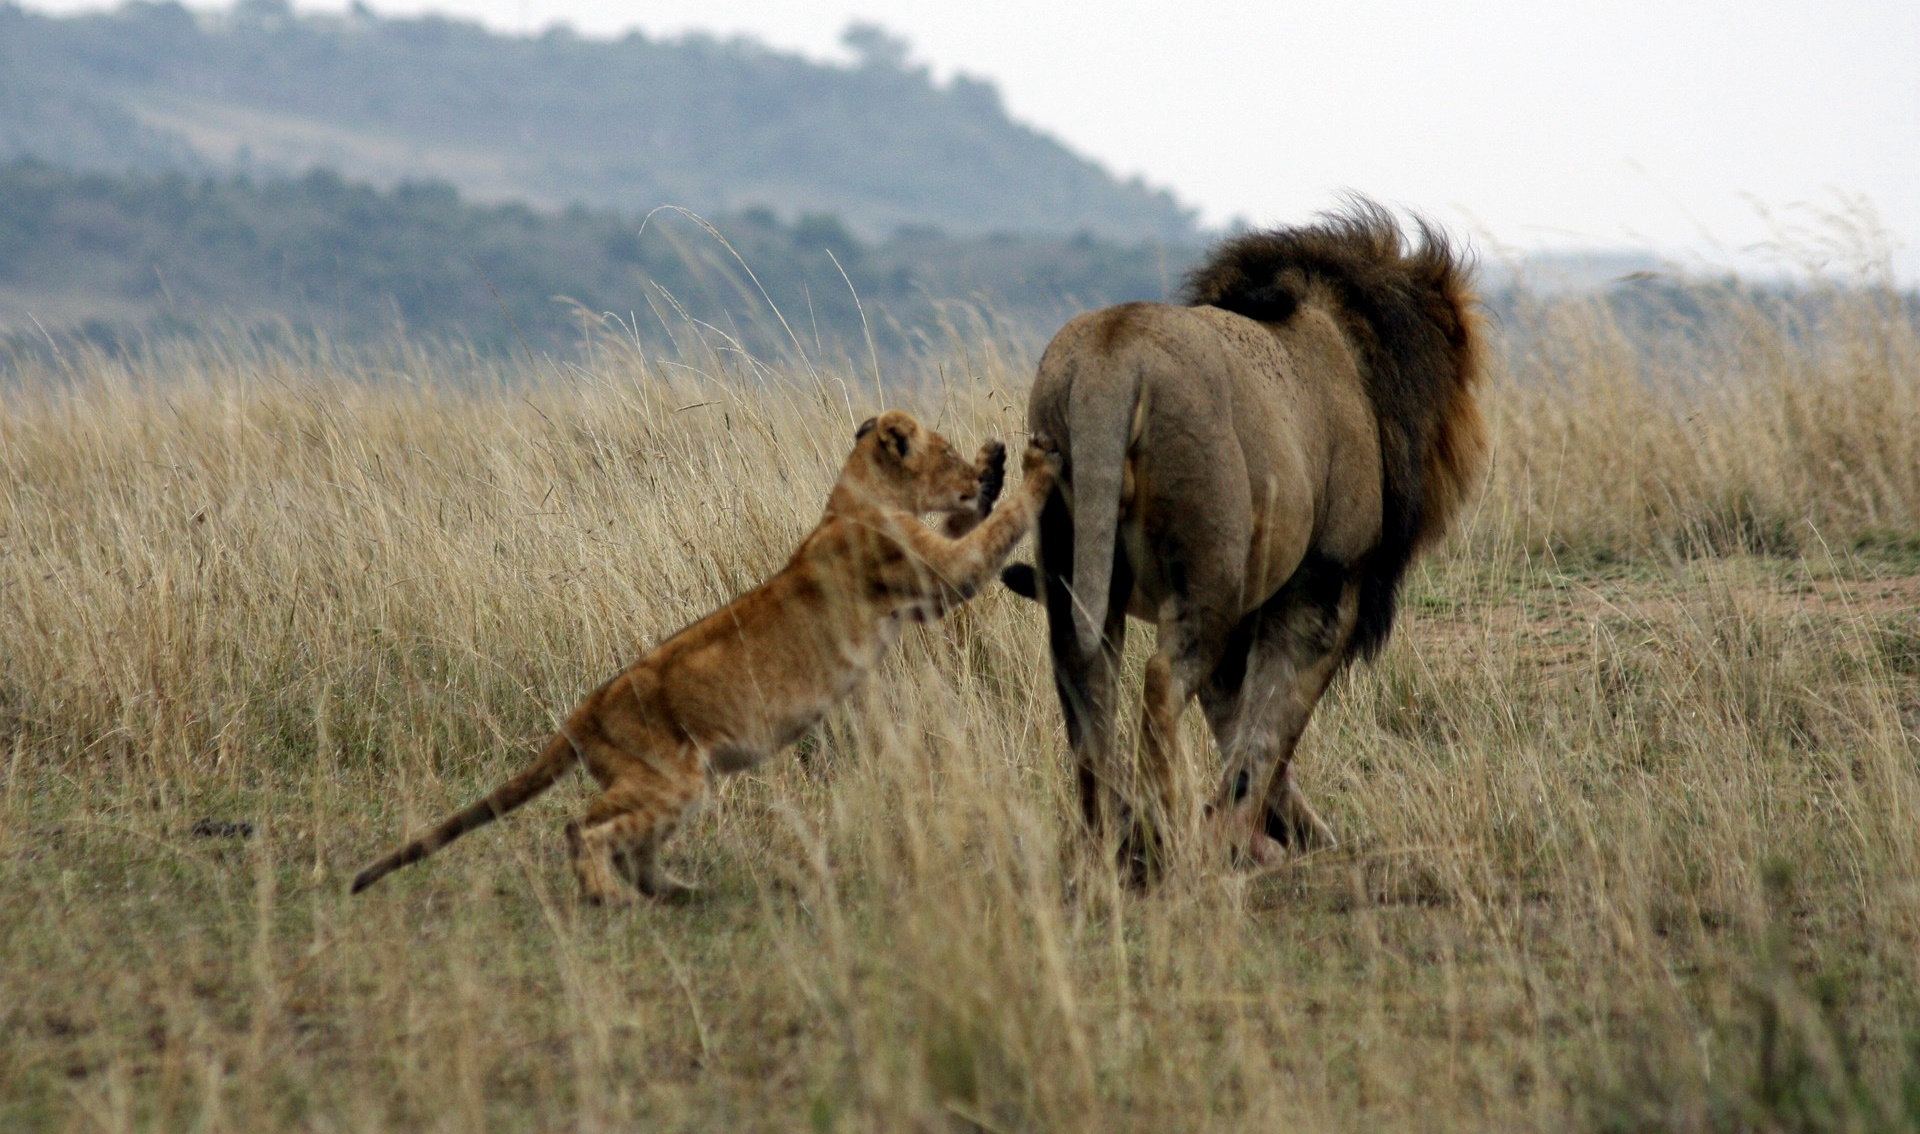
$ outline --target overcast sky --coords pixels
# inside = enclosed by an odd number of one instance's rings
[[[1172,189],[1211,222],[1299,220],[1351,187],[1472,230],[1480,247],[1650,246],[1693,266],[1766,266],[1777,257],[1763,246],[1782,237],[1806,253],[1862,243],[1844,230],[1874,214],[1892,239],[1901,276],[1920,280],[1920,0],[1513,0],[1176,3],[910,0],[854,4],[827,0],[370,0],[383,15],[439,10],[519,33],[564,20],[583,33],[739,33],[822,60],[845,60],[838,34],[853,19],[877,22],[912,42],[915,57],[944,77],[960,71],[994,80],[1012,113],[1121,173]],[[101,6],[96,0],[32,0],[42,10]],[[345,8],[345,0],[295,0],[299,8]]]

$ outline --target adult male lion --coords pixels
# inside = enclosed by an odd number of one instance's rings
[[[1309,226],[1249,233],[1223,242],[1186,280],[1186,307],[1132,302],[1072,319],[1046,349],[1030,396],[1029,425],[1058,439],[1066,465],[1039,518],[1038,573],[1009,567],[1007,583],[1026,594],[1044,591],[1054,666],[1086,820],[1098,833],[1127,813],[1127,853],[1136,870],[1147,870],[1164,831],[1184,818],[1176,809],[1177,723],[1188,698],[1197,693],[1225,764],[1211,814],[1236,850],[1257,862],[1273,861],[1282,843],[1330,845],[1333,837],[1294,784],[1290,759],[1314,705],[1347,659],[1375,654],[1389,634],[1402,575],[1412,556],[1441,536],[1483,466],[1484,425],[1474,403],[1481,349],[1468,270],[1442,234],[1422,220],[1411,244],[1389,212],[1366,200]],[[1116,672],[1128,613],[1155,622],[1158,646],[1146,669],[1140,766],[1119,768],[1113,759]]]
[[[487,796],[363,870],[351,884],[354,893],[534,798],[580,761],[603,789],[582,820],[565,827],[571,862],[587,901],[606,904],[633,896],[616,875],[644,894],[665,900],[690,889],[659,866],[659,848],[706,792],[713,775],[749,769],[800,737],[877,664],[906,621],[934,620],[964,601],[989,580],[1030,525],[1059,461],[1037,440],[1026,449],[1023,484],[1016,497],[987,514],[1000,485],[1005,449],[990,441],[971,465],[942,437],[897,409],[862,424],[819,523],[779,573],[718,610],[673,635],[575,709],[530,767]],[[927,512],[947,515],[944,535],[921,523]]]

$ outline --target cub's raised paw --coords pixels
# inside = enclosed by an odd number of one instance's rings
[[[1043,432],[1037,432],[1031,436],[1023,458],[1023,473],[1030,478],[1043,475],[1049,478],[1057,477],[1063,465],[1063,456],[1049,435]]]
[[[990,510],[998,498],[1004,485],[1006,460],[1006,447],[999,439],[990,439],[982,445],[975,463],[979,473],[978,510],[983,516]]]

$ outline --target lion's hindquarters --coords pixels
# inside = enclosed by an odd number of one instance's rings
[[[1052,532],[1044,520],[1038,578],[1013,572],[1008,585],[1047,593],[1056,672],[1082,779],[1111,763],[1090,725],[1088,675],[1116,596],[1106,592],[1122,565],[1133,571],[1133,597],[1158,625],[1161,644],[1150,667],[1144,756],[1154,765],[1168,764],[1184,696],[1204,680],[1215,703],[1208,718],[1253,736],[1231,803],[1242,817],[1269,804],[1296,842],[1330,838],[1287,774],[1294,742],[1332,675],[1350,654],[1376,651],[1388,633],[1401,574],[1414,553],[1437,539],[1481,464],[1483,429],[1472,403],[1479,358],[1466,268],[1440,235],[1422,225],[1422,241],[1409,247],[1389,213],[1364,203],[1318,225],[1249,234],[1223,243],[1188,280],[1186,308],[1131,304],[1077,317],[1048,346],[1029,406],[1032,428],[1062,430],[1069,455],[1071,522]],[[1219,641],[1268,600],[1275,604],[1271,658],[1283,704],[1255,715],[1242,704]]]

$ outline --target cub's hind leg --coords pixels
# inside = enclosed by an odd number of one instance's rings
[[[603,838],[589,838],[586,821],[574,820],[567,823],[564,830],[570,862],[581,887],[582,900],[593,905],[618,905],[630,900],[632,893],[618,883],[611,848]]]
[[[710,781],[703,768],[690,767],[686,776],[679,779],[669,788],[654,792],[652,809],[638,808],[628,815],[626,828],[609,835],[613,839],[623,839],[615,860],[625,880],[642,894],[660,901],[676,901],[692,896],[698,888],[667,871],[661,863],[660,854],[665,843],[694,812],[704,798]]]
[[[657,900],[672,900],[690,895],[695,888],[666,872],[659,862],[660,848],[706,794],[706,774],[689,748],[657,763],[651,760],[637,761],[622,771],[581,821],[568,824],[567,835],[572,865],[582,887],[582,898],[592,904],[617,904],[630,900],[634,889]]]
[[[613,865],[624,881],[642,894],[659,901],[669,902],[686,899],[697,892],[698,887],[679,878],[666,870],[660,861],[660,850],[665,841],[695,806],[690,803],[679,815],[657,821],[650,827],[629,817],[632,824],[626,833],[628,841],[614,852]],[[616,831],[609,838],[618,838],[622,832]]]

